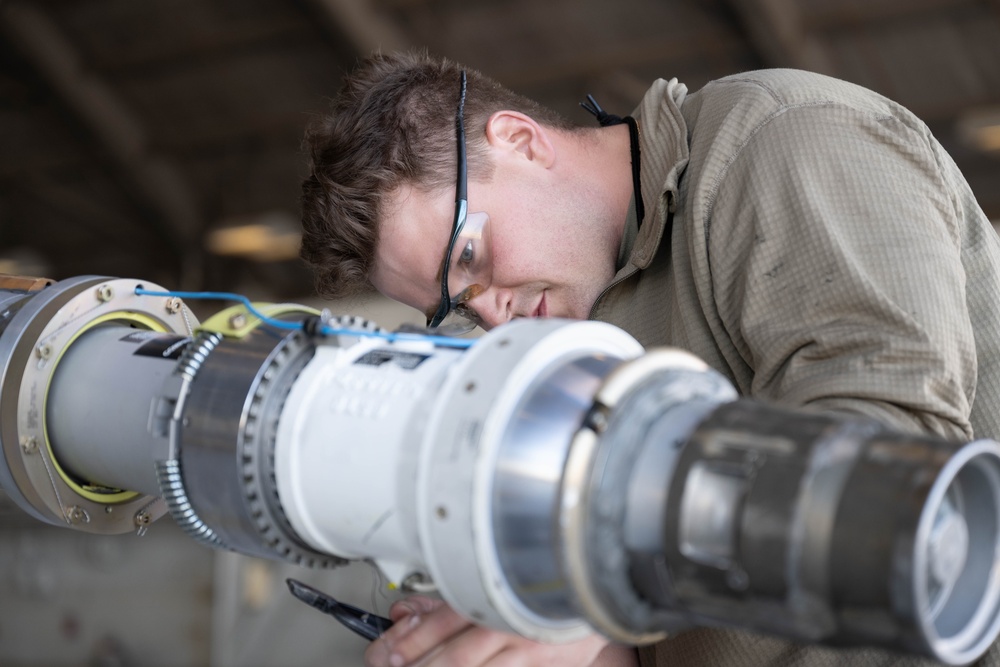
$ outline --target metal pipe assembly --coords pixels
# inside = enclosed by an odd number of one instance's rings
[[[896,432],[866,418],[790,409],[739,398],[729,381],[686,352],[668,349],[645,351],[631,336],[608,324],[549,319],[512,321],[473,342],[393,332],[297,306],[231,307],[199,324],[179,297],[147,282],[91,276],[56,282],[0,278],[0,485],[18,506],[38,520],[98,534],[142,532],[166,512],[193,538],[209,546],[322,568],[361,558],[375,562],[389,580],[405,589],[435,589],[464,616],[485,625],[547,642],[569,641],[595,631],[627,644],[649,643],[694,627],[723,625],[828,645],[872,645],[925,655],[952,665],[969,664],[985,652],[1000,631],[1000,445],[990,439],[961,444]]]

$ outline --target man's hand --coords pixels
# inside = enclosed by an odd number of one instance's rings
[[[476,626],[459,615],[444,602],[415,595],[394,604],[389,611],[395,625],[381,637],[371,644],[364,656],[367,667],[555,667],[562,665],[577,667],[632,667],[639,664],[634,649],[609,645],[608,640],[596,635],[568,644],[543,644],[520,637]]]

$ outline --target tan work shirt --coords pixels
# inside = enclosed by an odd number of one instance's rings
[[[769,70],[726,77],[690,95],[676,80],[655,82],[634,115],[641,125],[641,183],[646,215],[615,279],[593,307],[591,317],[617,324],[648,346],[669,345],[687,349],[727,376],[742,394],[784,404],[870,415],[898,428],[938,434],[956,440],[1000,436],[1000,241],[957,167],[921,121],[903,107],[860,87],[819,75],[791,70]],[[853,665],[922,664],[918,660],[870,649],[844,651],[807,647],[739,631],[698,629],[642,651],[644,665]],[[981,664],[1000,665],[995,647]]]

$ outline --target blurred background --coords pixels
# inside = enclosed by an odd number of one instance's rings
[[[652,78],[677,77],[693,91],[715,77],[762,67],[793,67],[821,72],[867,86],[904,104],[925,120],[960,165],[991,221],[1000,221],[1000,0],[426,0],[0,0],[0,272],[61,279],[86,273],[141,278],[172,288],[238,291],[260,300],[301,302],[368,317],[386,326],[422,318],[368,294],[346,303],[321,304],[312,297],[311,278],[297,259],[299,186],[307,161],[300,144],[304,128],[339,88],[341,76],[370,51],[420,47],[465,63],[583,123],[593,122],[576,104],[590,92],[613,114],[631,112]],[[33,524],[0,497],[0,665],[47,665],[359,665],[365,643],[289,597],[282,580],[290,574],[325,588],[356,604],[386,611],[390,597],[364,564],[330,572],[304,572],[199,547],[162,519],[143,537],[96,538]]]

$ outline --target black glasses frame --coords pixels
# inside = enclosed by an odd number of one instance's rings
[[[464,107],[466,95],[467,81],[466,71],[462,70],[460,76],[460,95],[456,118],[457,150],[457,169],[456,204],[451,237],[447,248],[442,272],[441,289],[441,301],[434,315],[428,319],[427,327],[432,328],[437,328],[455,306],[449,290],[448,277],[451,260],[455,244],[466,222],[468,213],[467,192],[467,154],[464,124]]]

